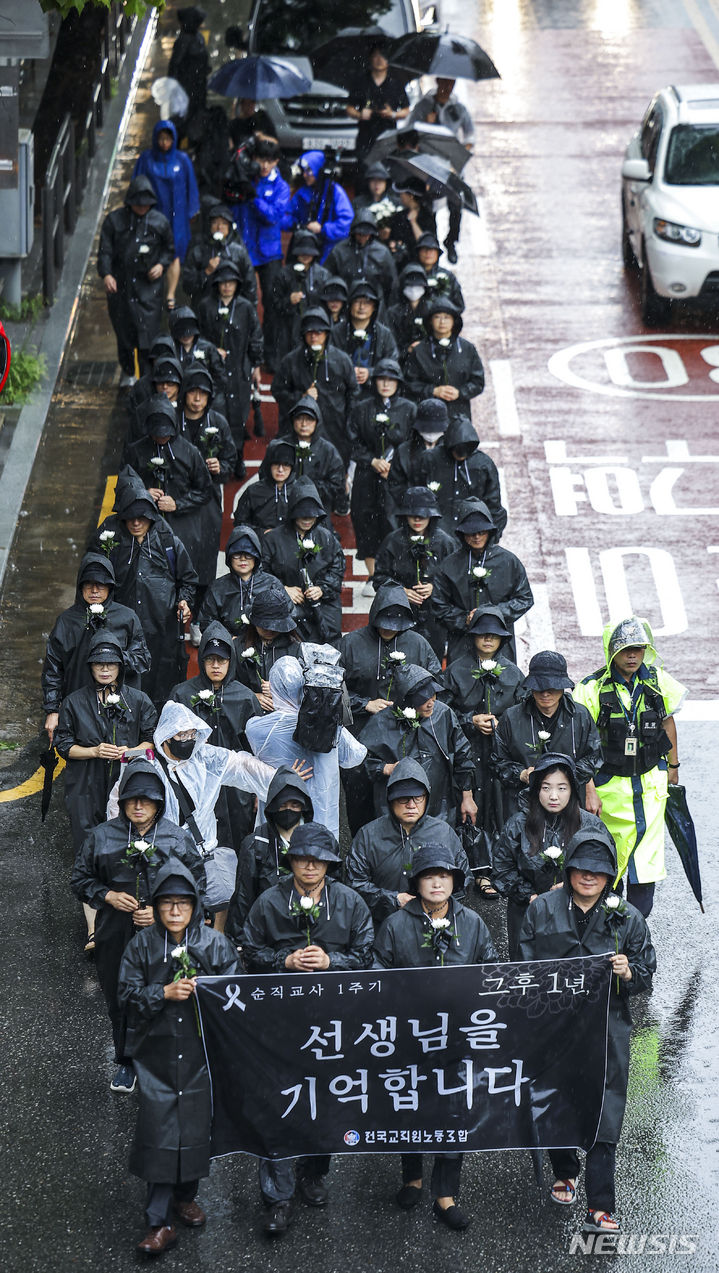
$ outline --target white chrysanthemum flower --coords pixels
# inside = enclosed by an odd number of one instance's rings
[[[554,861],[558,860],[562,855],[561,849],[555,845],[551,845],[546,849],[544,851],[544,856]]]
[[[429,490],[434,493],[438,492],[442,484],[437,481],[430,481],[427,485]]]
[[[480,565],[476,565],[478,566],[473,567],[472,572],[473,576],[478,579],[484,578],[488,572],[486,568]]]
[[[543,742],[548,741],[551,737],[550,732],[542,730],[538,730],[538,739]]]
[[[311,442],[307,440],[300,440],[298,444],[299,448],[305,450],[311,448]]]
[[[621,899],[615,894],[610,894],[605,900],[605,905],[607,909],[612,910],[618,909],[621,903]]]
[[[254,657],[255,653],[255,647],[248,647],[241,652],[241,657],[247,659]]]
[[[407,656],[404,652],[396,651],[390,653],[389,657],[391,661],[397,662],[401,662],[405,661]]]
[[[386,424],[389,420],[389,415],[386,413],[377,413],[375,417],[376,422]]]
[[[417,712],[415,708],[410,707],[406,707],[402,709],[402,713],[405,718],[409,720],[413,720],[417,718]]]
[[[99,603],[92,603],[89,607],[90,613],[94,615],[100,615],[104,613],[104,605]]]
[[[436,919],[431,919],[431,925],[434,930],[443,930],[449,927],[450,921],[445,918],[440,918]]]
[[[143,839],[133,841],[134,850],[144,855],[150,851],[152,847],[151,844]]]
[[[212,235],[213,240],[220,243],[224,241],[224,234],[220,231],[215,231]]]
[[[301,542],[303,548],[307,550],[312,550],[315,546],[315,541],[311,538],[303,538]]]
[[[186,947],[183,945],[177,945],[171,952],[171,957],[174,959],[180,959],[186,952]]]
[[[199,690],[198,697],[204,701],[208,701],[214,697],[213,691],[208,689]]]
[[[302,909],[306,911],[310,911],[314,907],[314,902],[312,898],[308,896],[303,896],[300,900],[300,905]]]
[[[114,539],[114,532],[109,530],[100,533],[99,538],[101,542],[106,542],[110,540]]]
[[[111,693],[106,696],[106,705],[114,706],[120,703],[120,694]]]
[[[445,338],[438,339],[438,343],[441,347],[445,348],[449,347],[451,342],[450,338]]]
[[[491,659],[487,659],[482,661],[480,665],[482,670],[489,672],[494,671],[497,667],[497,662]]]

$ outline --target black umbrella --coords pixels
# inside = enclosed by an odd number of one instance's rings
[[[309,55],[315,78],[351,90],[367,67],[370,53],[378,45],[384,48],[388,59],[396,41],[378,25],[364,28],[348,27],[341,30],[331,39],[318,47]],[[403,76],[399,78],[410,79],[410,75]]]
[[[43,747],[40,754],[40,763],[44,771],[41,804],[41,822],[44,822],[50,805],[53,786],[53,775],[58,762],[57,754],[52,742],[47,750]]]
[[[208,82],[209,90],[227,97],[248,98],[256,101],[274,98],[290,98],[309,92],[312,82],[290,61],[275,56],[254,55],[230,60],[218,69]]]
[[[415,76],[430,75],[448,79],[462,78],[476,81],[499,78],[499,73],[488,54],[471,38],[447,32],[435,35],[424,33],[412,34],[396,42],[391,57],[392,64],[411,71]]]
[[[453,171],[448,162],[435,156],[419,154],[410,158],[395,158],[393,162],[413,175],[425,181],[429,185],[432,198],[446,197],[449,202],[456,204],[479,216],[479,210],[476,198],[470,186]]]
[[[665,809],[665,823],[679,855],[688,881],[703,914],[702,887],[698,859],[698,848],[695,827],[687,804],[685,786],[669,784],[668,797]]]
[[[377,138],[365,160],[366,165],[382,160],[393,158],[397,155],[398,148],[404,146],[419,153],[432,154],[447,160],[456,173],[460,174],[470,157],[470,153],[452,130],[444,126],[421,123],[417,123],[410,126],[386,131]],[[399,157],[411,157],[407,155]]]

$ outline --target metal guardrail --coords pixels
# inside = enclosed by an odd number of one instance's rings
[[[128,40],[136,21],[125,16],[120,5],[113,3],[105,19],[103,39],[103,56],[99,74],[92,91],[91,104],[77,139],[74,123],[68,113],[63,120],[49,161],[41,194],[41,210],[43,253],[43,294],[46,305],[53,305],[59,275],[63,267],[65,252],[65,237],[74,231],[77,213],[87,182],[89,168],[97,149],[97,131],[103,127],[106,107],[112,96],[112,80],[117,78],[122,67]]]

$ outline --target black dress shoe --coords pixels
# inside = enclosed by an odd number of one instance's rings
[[[291,1201],[285,1201],[273,1204],[270,1208],[264,1222],[264,1231],[269,1235],[280,1235],[286,1232],[291,1222],[293,1211],[293,1205]]]
[[[459,1231],[467,1229],[471,1223],[471,1219],[463,1213],[459,1207],[455,1204],[445,1209],[441,1208],[436,1201],[433,1204],[433,1212],[436,1218],[452,1230]]]
[[[395,1199],[400,1208],[408,1210],[412,1209],[418,1205],[421,1199],[422,1193],[422,1188],[409,1184],[404,1184],[396,1194]]]
[[[328,1200],[328,1190],[322,1177],[300,1174],[297,1180],[297,1190],[304,1202],[311,1206],[318,1207],[326,1207]]]
[[[457,264],[458,259],[455,243],[445,243],[445,247],[448,259],[451,264]]]

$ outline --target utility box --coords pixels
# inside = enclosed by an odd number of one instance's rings
[[[26,257],[32,249],[34,233],[34,135],[29,129],[20,129],[18,133],[18,180],[16,188],[0,188],[0,259],[16,259]]]

